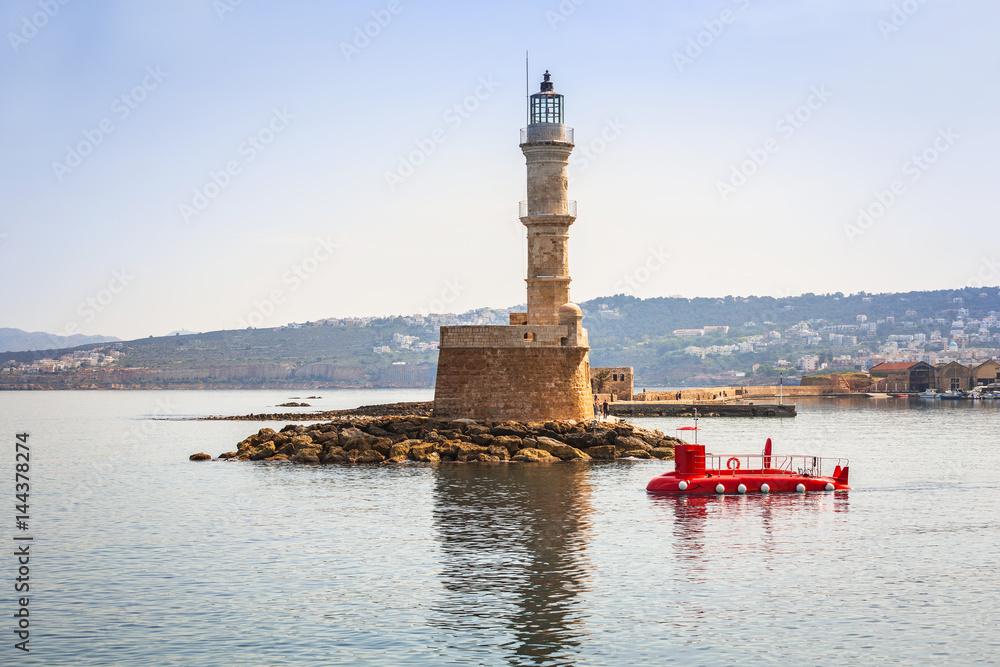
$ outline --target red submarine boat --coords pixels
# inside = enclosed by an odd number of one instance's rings
[[[773,455],[771,438],[767,439],[763,452],[758,455],[718,455],[706,454],[704,445],[697,444],[697,426],[678,429],[695,431],[695,443],[675,446],[675,470],[660,475],[652,479],[646,487],[647,492],[672,495],[689,494],[729,494],[833,491],[851,489],[848,484],[849,460],[798,455],[782,456]]]

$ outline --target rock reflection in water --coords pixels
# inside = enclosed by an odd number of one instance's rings
[[[436,469],[434,523],[441,546],[444,600],[432,622],[443,631],[450,649],[469,655],[495,656],[498,648],[506,652],[512,664],[566,664],[583,636],[581,603],[576,599],[586,586],[589,566],[585,554],[589,536],[591,511],[587,464],[498,465],[485,470],[480,464],[443,465]]]

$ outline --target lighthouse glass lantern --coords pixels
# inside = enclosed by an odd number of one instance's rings
[[[564,120],[564,110],[563,95],[554,92],[549,72],[546,70],[539,92],[530,96],[530,124],[562,124]]]

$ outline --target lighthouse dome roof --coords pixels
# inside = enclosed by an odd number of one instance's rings
[[[558,311],[560,316],[567,315],[571,315],[577,317],[582,317],[582,310],[576,303],[568,302],[560,306]]]

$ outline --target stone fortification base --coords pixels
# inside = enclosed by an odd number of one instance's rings
[[[587,347],[442,347],[439,356],[434,405],[434,417],[530,421],[556,419],[583,420],[593,416],[593,408]]]

